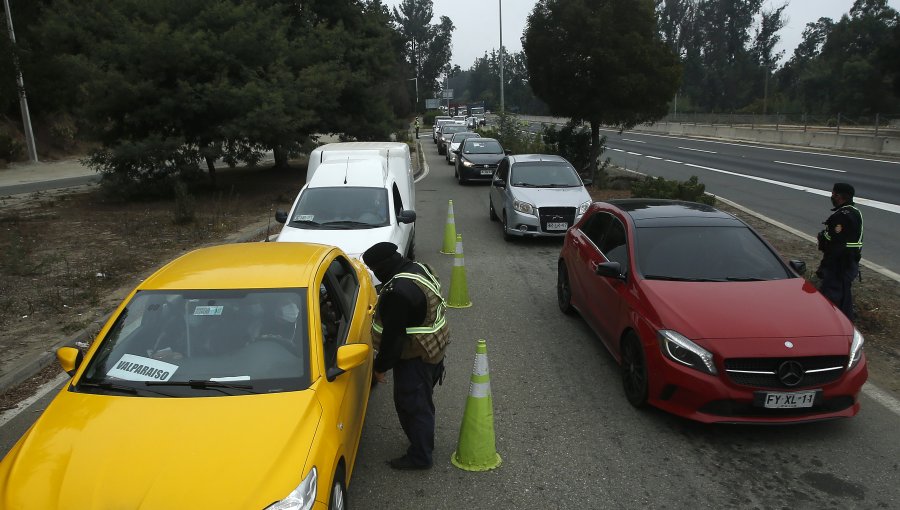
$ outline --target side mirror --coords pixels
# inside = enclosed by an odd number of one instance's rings
[[[457,155],[459,155],[461,153],[461,149],[458,148],[452,151],[452,152]]]
[[[58,349],[56,353],[57,359],[63,370],[71,377],[74,375],[84,358],[84,355],[79,349],[72,347],[63,347]]]
[[[287,219],[287,212],[283,211],[276,211],[275,216],[275,218],[277,222],[282,224],[286,223]]]
[[[509,149],[504,149],[504,154],[508,156],[508,155],[512,155],[512,151]]]
[[[583,185],[586,186],[592,186],[593,182],[593,180],[591,179],[583,179]]]
[[[494,187],[500,188],[504,188],[506,187],[506,183],[503,179],[497,178],[495,179],[494,179],[492,183]]]
[[[398,214],[397,219],[399,223],[407,224],[415,222],[416,218],[416,212],[412,210],[403,210]]]
[[[621,270],[621,264],[618,262],[604,262],[597,265],[595,269],[595,273],[600,276],[624,280],[625,276]]]
[[[344,373],[363,364],[369,356],[371,350],[369,345],[365,344],[346,344],[338,348],[336,359],[336,366],[328,369],[326,373],[326,377],[329,382]]]
[[[805,275],[807,271],[807,267],[805,262],[800,260],[790,260],[789,263],[790,267],[800,275]]]

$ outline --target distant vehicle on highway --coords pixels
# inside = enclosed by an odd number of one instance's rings
[[[559,237],[565,235],[567,229],[576,223],[586,211],[592,200],[585,186],[592,181],[584,182],[570,163],[562,156],[542,154],[526,154],[506,157],[502,160],[493,176],[489,193],[489,216],[492,221],[501,221],[504,239],[508,241],[518,237]]]
[[[665,200],[629,199],[593,203],[581,220],[567,232],[558,262],[557,296],[560,309],[565,313],[579,312],[620,365],[625,396],[635,408],[649,404],[685,418],[703,422],[792,423],[855,416],[859,410],[859,392],[868,375],[862,335],[844,315],[800,274],[806,266],[797,260],[786,263],[751,227],[734,217],[707,205]]]
[[[170,508],[262,509],[267,508],[342,508],[354,470],[372,379],[371,311],[376,294],[365,266],[334,247],[296,243],[241,243],[195,250],[173,261],[142,282],[120,305],[85,356],[75,347],[62,347],[56,355],[71,378],[43,413],[0,463],[0,500],[4,509]]]

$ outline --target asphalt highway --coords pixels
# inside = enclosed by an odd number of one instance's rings
[[[384,462],[405,452],[406,442],[393,409],[391,383],[377,387],[372,393],[357,463],[349,489],[349,508],[452,508],[501,509],[594,508],[653,509],[758,508],[827,509],[900,507],[898,414],[863,394],[861,414],[852,419],[792,426],[765,427],[700,425],[654,410],[633,410],[622,393],[617,364],[581,319],[560,314],[555,301],[556,264],[560,241],[503,242],[499,224],[489,220],[487,185],[457,185],[452,170],[425,133],[421,140],[430,170],[417,184],[417,256],[436,268],[448,294],[454,257],[440,254],[449,200],[453,200],[456,232],[462,234],[467,286],[473,307],[448,311],[452,340],[448,353],[446,381],[434,391],[438,422],[434,466],[430,471],[396,472]],[[458,470],[449,460],[457,444],[478,338],[487,340],[496,446],[503,465],[492,471],[475,473]],[[1,428],[3,454],[38,415],[46,397]],[[714,181],[713,172],[701,179],[721,188],[718,193],[746,187],[766,202],[790,201],[754,180],[728,185]],[[804,203],[812,219],[827,212],[827,197],[798,194],[791,200]],[[862,193],[868,199],[888,201],[886,194]],[[624,148],[628,142],[611,140],[610,147]],[[822,178],[817,189],[825,189],[830,176]],[[877,213],[867,208],[867,221]]]

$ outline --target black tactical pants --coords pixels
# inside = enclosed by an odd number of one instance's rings
[[[408,457],[414,462],[420,465],[432,465],[432,453],[434,448],[435,408],[433,400],[433,389],[442,376],[444,368],[442,361],[437,364],[426,363],[420,358],[400,360],[394,367],[394,402],[401,426],[410,442],[407,452]]]
[[[852,283],[859,275],[859,266],[856,261],[851,260],[841,264],[824,264],[820,267],[821,279],[820,292],[824,295],[833,303],[852,321],[856,318],[853,310]]]

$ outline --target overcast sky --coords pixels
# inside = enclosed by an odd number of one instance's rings
[[[449,16],[456,28],[453,34],[453,49],[451,63],[466,70],[473,66],[475,59],[500,46],[499,6],[502,1],[502,22],[503,42],[509,52],[521,51],[520,39],[525,27],[526,19],[536,2],[532,0],[433,0],[434,19],[431,23],[437,23],[441,16]],[[853,4],[853,0],[766,0],[766,7],[779,6],[789,1],[785,14],[788,19],[785,27],[780,31],[781,41],[778,49],[786,51],[782,63],[789,58],[800,41],[806,23],[815,21],[821,17],[829,17],[836,21],[844,14],[848,13]],[[402,0],[383,0],[385,4],[392,7],[400,4]],[[900,0],[889,0],[888,4],[895,9],[900,9]]]

